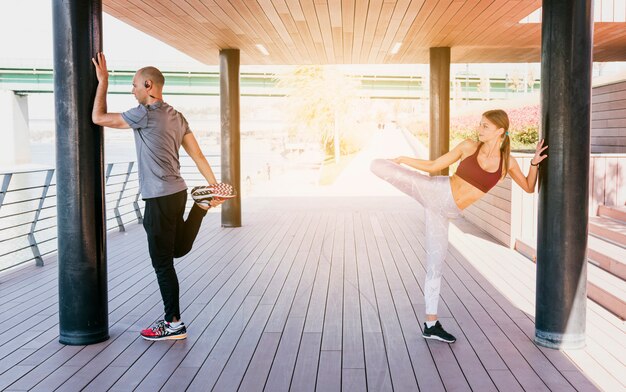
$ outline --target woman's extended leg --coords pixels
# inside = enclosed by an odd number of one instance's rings
[[[426,275],[424,288],[425,302],[425,312],[428,320],[429,318],[436,320],[441,283],[442,270],[448,247],[448,218],[441,215],[437,210],[425,209],[425,231],[426,241],[425,245],[426,255]]]
[[[429,190],[431,188],[431,177],[420,173],[414,170],[409,169],[386,159],[377,159],[371,162],[370,168],[372,172],[398,189],[416,200],[424,207],[429,202],[428,197],[432,197],[436,195],[429,195]]]
[[[426,308],[426,315],[434,315],[436,320],[443,260],[447,251],[448,239],[448,220],[445,209],[448,194],[444,192],[450,190],[445,188],[449,185],[449,179],[442,180],[436,177],[429,177],[385,159],[377,159],[372,162],[371,171],[381,178],[416,200],[424,207],[425,213],[427,268],[426,282],[424,287]]]

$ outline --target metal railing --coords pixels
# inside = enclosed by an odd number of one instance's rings
[[[124,217],[130,215],[134,215],[138,223],[142,223],[143,218],[141,213],[139,188],[137,176],[137,171],[135,170],[136,162],[132,161],[131,162],[111,163],[107,164],[105,175],[105,198],[107,205],[107,211],[113,211],[113,216],[106,219],[107,229],[108,231],[111,227],[114,219],[119,231],[125,231]],[[113,203],[115,204],[111,209],[108,205]],[[122,169],[117,172],[113,169]]]
[[[56,180],[54,167],[45,169],[0,173],[0,271],[34,261],[37,266],[44,266],[44,257],[57,251]],[[107,231],[125,231],[127,226],[133,222],[142,223],[142,213],[143,203],[139,191],[137,165],[135,161],[108,163],[105,168],[105,187],[106,227]],[[205,183],[204,179],[198,172],[190,158],[181,156],[181,174],[189,187]],[[206,155],[217,178],[219,178],[219,155]],[[193,203],[189,199],[188,208]]]

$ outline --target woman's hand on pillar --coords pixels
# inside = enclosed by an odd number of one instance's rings
[[[531,161],[531,164],[536,165],[537,165],[546,158],[547,158],[547,154],[543,155],[540,154],[548,148],[548,146],[543,146],[544,140],[543,138],[542,140],[540,140],[536,147],[535,155],[534,156]]]

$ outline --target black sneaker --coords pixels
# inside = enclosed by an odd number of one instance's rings
[[[141,335],[144,339],[153,341],[162,340],[178,340],[187,338],[187,333],[185,325],[181,322],[178,327],[173,327],[170,323],[163,320],[161,320],[156,323],[154,327],[142,330]]]
[[[428,328],[424,322],[424,329],[422,335],[425,339],[431,339],[440,341],[448,343],[453,343],[457,340],[455,337],[444,330],[440,322],[438,320],[433,327]]]

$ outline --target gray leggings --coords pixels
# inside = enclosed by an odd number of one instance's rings
[[[425,304],[425,313],[429,315],[436,315],[438,305],[443,264],[447,252],[448,242],[448,226],[449,220],[460,216],[460,210],[455,203],[451,191],[449,176],[441,176],[431,177],[407,168],[386,159],[376,159],[371,164],[371,171],[382,179],[388,182],[417,201],[424,207],[425,214],[426,258],[426,276],[424,288]]]

